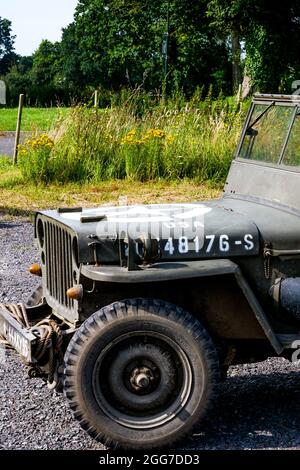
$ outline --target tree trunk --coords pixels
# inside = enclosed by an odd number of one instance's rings
[[[234,29],[231,33],[232,53],[232,76],[233,90],[233,94],[236,94],[238,90],[241,83],[241,46],[238,32]]]

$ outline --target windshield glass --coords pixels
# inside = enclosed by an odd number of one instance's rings
[[[274,103],[267,104],[256,104],[253,109],[250,120],[240,151],[239,156],[243,158],[271,163],[275,164],[279,163],[282,156],[282,152],[285,147],[286,141],[289,134],[290,127],[295,115],[295,106],[289,106],[279,105]],[[294,122],[298,122],[298,131],[292,129],[291,135],[292,139],[287,147],[285,158],[285,164],[292,164],[287,162],[299,160],[299,138],[300,124],[299,119]]]
[[[289,166],[300,166],[300,112],[299,108],[298,108],[289,139],[284,156],[282,163]]]

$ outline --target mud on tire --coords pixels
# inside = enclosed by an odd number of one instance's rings
[[[148,449],[169,446],[182,437],[205,415],[215,397],[219,380],[219,366],[217,353],[213,343],[201,323],[186,311],[169,303],[157,300],[131,299],[114,303],[98,311],[85,321],[70,342],[65,355],[64,374],[64,392],[74,416],[83,428],[94,438],[109,447],[129,449]]]

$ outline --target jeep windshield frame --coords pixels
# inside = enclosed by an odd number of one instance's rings
[[[295,171],[300,171],[300,95],[260,95],[256,94],[249,109],[236,153],[235,158],[244,162]]]

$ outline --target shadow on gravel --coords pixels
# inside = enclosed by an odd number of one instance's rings
[[[3,229],[7,230],[8,229],[14,229],[18,227],[22,227],[22,223],[14,223],[10,221],[6,222],[1,222],[0,220],[0,230]]]
[[[300,373],[296,372],[259,374],[239,377],[229,377],[221,386],[219,400],[204,422],[195,428],[192,436],[187,438],[182,447],[186,449],[283,449],[300,448]]]

